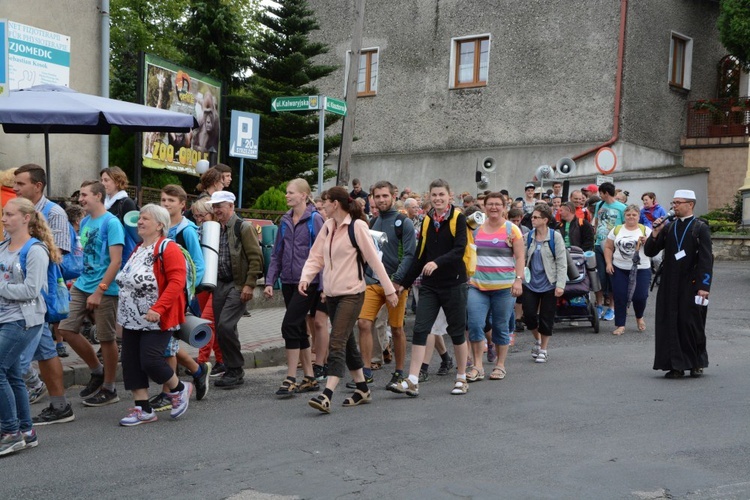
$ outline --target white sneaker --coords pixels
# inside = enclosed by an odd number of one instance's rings
[[[541,350],[541,348],[535,360],[536,363],[546,363],[548,358],[548,355],[546,350]]]
[[[126,417],[122,418],[120,421],[120,426],[136,426],[145,423],[149,423],[154,422],[159,419],[153,409],[152,412],[148,413],[143,412],[141,406],[136,406],[130,409],[130,414]]]
[[[538,356],[541,350],[541,344],[536,342],[531,351],[531,356],[536,359]]]
[[[182,391],[175,393],[169,393],[168,395],[172,401],[172,409],[170,413],[171,418],[177,419],[187,411],[189,404],[189,398],[193,391],[193,384],[189,382],[183,382],[184,388]]]

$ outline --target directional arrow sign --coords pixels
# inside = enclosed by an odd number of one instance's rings
[[[295,96],[274,98],[272,102],[272,111],[280,112],[318,110],[320,109],[320,101],[319,96],[316,95],[312,96]]]
[[[342,100],[335,99],[330,97],[325,97],[325,110],[329,112],[343,116],[347,115],[347,109],[346,102]]]

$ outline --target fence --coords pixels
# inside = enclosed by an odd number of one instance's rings
[[[687,138],[722,137],[744,136],[748,135],[750,124],[750,98],[736,98],[689,101],[687,105]]]

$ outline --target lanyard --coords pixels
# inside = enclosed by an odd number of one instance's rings
[[[694,217],[687,225],[683,233],[682,237],[678,240],[677,233],[677,225],[675,222],[674,227],[674,231],[675,239],[677,243],[677,246],[678,252],[682,250],[682,245],[684,241],[685,236],[690,226],[693,222],[695,219]]]

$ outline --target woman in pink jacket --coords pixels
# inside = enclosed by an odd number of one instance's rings
[[[310,251],[310,255],[302,271],[298,288],[299,294],[306,295],[308,286],[323,268],[323,290],[332,327],[330,337],[328,378],[323,392],[309,401],[310,406],[325,413],[330,413],[331,401],[335,389],[347,366],[357,386],[353,395],[343,400],[343,406],[350,407],[371,402],[371,393],[365,381],[361,356],[352,330],[358,318],[363,303],[365,290],[364,271],[365,262],[374,270],[383,286],[389,306],[396,307],[398,300],[395,289],[379,257],[361,208],[342,187],[334,187],[323,193],[323,208],[328,218]]]

